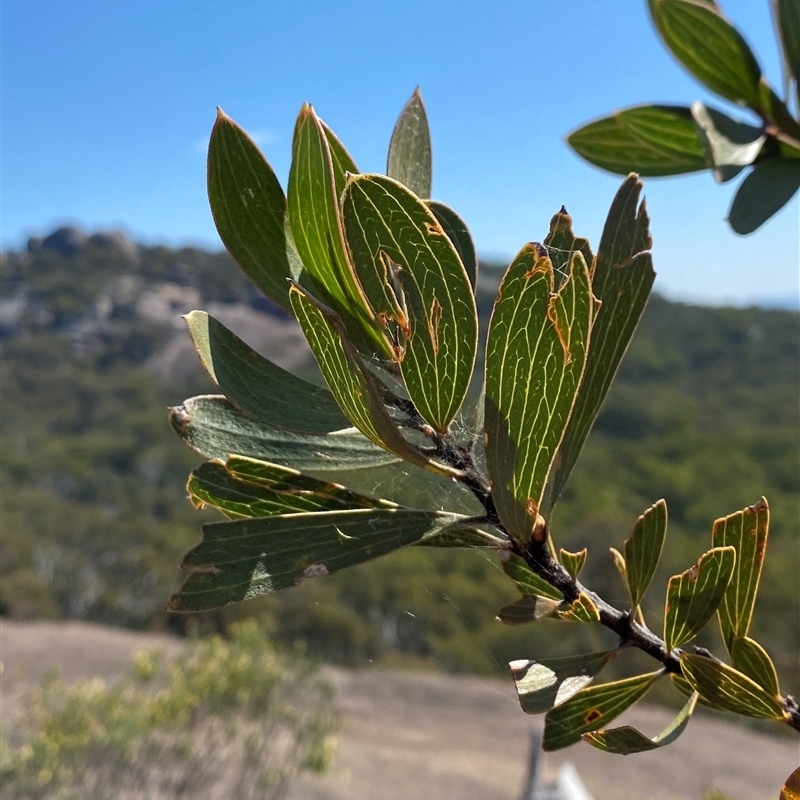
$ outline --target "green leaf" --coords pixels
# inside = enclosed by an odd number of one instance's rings
[[[284,226],[286,199],[277,177],[255,144],[237,124],[218,109],[209,144],[207,171],[207,187],[212,216],[224,245],[242,269],[267,296],[285,310],[289,311],[288,280],[292,275],[288,258]]]
[[[474,524],[468,525],[454,524],[441,533],[430,537],[418,543],[419,546],[450,548],[488,548],[502,550],[508,547],[508,539],[500,534],[494,526],[489,526],[492,532],[478,528]]]
[[[345,172],[357,172],[355,165],[340,143],[318,118],[310,106],[304,105],[297,120],[293,142],[293,156],[289,178],[288,201],[289,218],[294,242],[300,257],[314,283],[314,290],[321,293],[321,297],[342,319],[350,335],[360,347],[368,343],[378,352],[389,357],[390,348],[375,320],[370,315],[346,252],[338,202],[345,182]]]
[[[429,200],[427,205],[438,221],[455,248],[464,266],[471,285],[474,291],[477,284],[478,260],[473,241],[465,222],[454,210],[439,201]]]
[[[649,221],[644,201],[639,205],[642,184],[635,175],[629,175],[617,192],[606,219],[592,275],[591,291],[601,305],[594,318],[591,336],[592,342],[579,392],[559,452],[548,496],[547,514],[554,507],[570,475],[644,309],[655,278],[650,251],[652,243],[648,229]]]
[[[717,110],[696,102],[691,107],[692,115],[697,125],[699,138],[703,144],[709,164],[716,180],[720,182],[725,182],[735,177],[746,167],[753,164],[767,139],[761,129],[736,120]]]
[[[747,637],[752,617],[767,545],[769,525],[769,509],[766,499],[762,497],[757,503],[733,514],[716,520],[712,530],[712,543],[714,547],[733,546],[736,552],[736,562],[730,584],[718,608],[718,615],[722,636],[730,653],[734,637]]]
[[[632,535],[625,543],[625,572],[631,597],[632,608],[637,608],[654,575],[662,553],[667,527],[667,504],[662,498],[645,511],[638,519]]]
[[[665,613],[664,638],[667,652],[694,638],[711,618],[719,605],[731,579],[736,559],[736,551],[732,546],[716,547],[703,554],[695,565],[681,574],[671,577],[668,584]]]
[[[574,252],[580,251],[591,274],[594,264],[594,256],[587,238],[575,236],[572,227],[572,219],[563,205],[561,210],[551,218],[550,229],[544,243],[549,257],[553,265],[556,283],[560,284],[561,279],[568,275],[569,267]]]
[[[547,713],[544,733],[543,750],[550,751],[560,749],[580,741],[583,734],[595,731],[600,729],[644,696],[661,673],[656,672],[583,689],[568,700]]]
[[[185,318],[201,363],[212,379],[231,402],[256,419],[274,427],[314,434],[323,434],[351,426],[329,391],[299,378],[261,356],[213,317],[202,311],[192,311]]]
[[[573,579],[577,578],[585,563],[588,553],[588,549],[584,547],[581,551],[574,553],[561,548],[560,553],[560,559],[562,564]]]
[[[693,693],[689,700],[680,712],[662,732],[652,739],[646,736],[632,726],[625,726],[613,729],[600,730],[582,735],[583,740],[596,747],[607,752],[624,755],[652,750],[672,743],[680,736],[687,726],[696,705],[698,697],[697,693]]]
[[[561,705],[587,686],[600,671],[617,654],[616,650],[606,651],[559,658],[546,659],[542,661],[530,660],[517,660],[509,663],[509,669],[517,690],[521,706],[526,713],[535,714],[543,713],[554,707]]]
[[[781,132],[790,136],[796,140],[800,139],[800,122],[793,117],[787,105],[775,92],[763,76],[760,82],[760,101],[762,112],[766,119]]]
[[[781,43],[784,63],[789,73],[794,79],[796,83],[795,88],[800,101],[800,0],[773,0],[773,8],[776,25]]]
[[[782,787],[779,800],[800,800],[800,766],[791,773]]]
[[[567,135],[567,142],[580,156],[595,165],[614,173],[626,175],[633,170],[643,176],[659,176],[674,175],[704,170],[707,164],[689,108],[678,106],[656,105],[633,106],[616,112],[610,116],[592,122]]]
[[[325,435],[308,435],[269,427],[256,421],[236,408],[224,396],[204,395],[185,400],[183,404],[169,410],[170,423],[180,438],[190,447],[208,458],[225,460],[229,454],[238,454],[284,465],[303,471],[322,471],[371,468],[396,462],[397,458],[369,441],[360,433],[352,430]]]
[[[739,186],[728,215],[729,224],[738,234],[747,234],[753,232],[788,203],[800,188],[800,159],[792,158],[772,157],[758,163]]]
[[[503,607],[497,612],[497,619],[504,624],[520,624],[532,622],[552,615],[562,606],[562,602],[546,597],[526,594],[514,602]]]
[[[539,595],[560,601],[564,600],[562,594],[530,569],[522,558],[516,555],[506,553],[502,556],[507,556],[502,563],[503,570],[515,583],[521,594]]]
[[[729,666],[706,656],[684,653],[681,656],[681,667],[684,675],[695,691],[718,707],[736,713],[752,717],[775,719],[784,719],[784,713],[779,700],[745,675]]]
[[[688,698],[696,693],[692,685],[681,675],[670,673],[669,677],[675,688]],[[715,709],[721,711],[726,711],[726,708],[718,704],[708,700],[702,696],[698,694],[698,703],[706,707]]]
[[[576,600],[571,603],[565,608],[557,612],[557,616],[562,620],[584,622],[600,622],[600,617],[598,609],[593,600],[586,593],[581,592]]]
[[[325,482],[282,466],[239,456],[230,456],[225,464],[218,461],[206,462],[191,473],[187,486],[190,497],[196,506],[208,505],[218,509],[230,517],[239,518],[263,517],[280,514],[365,508],[393,508],[396,504],[353,492],[338,484]]]
[[[387,165],[387,175],[405,186],[421,199],[430,198],[432,182],[432,155],[431,140],[426,111],[417,87],[401,113],[394,128],[390,142]]]
[[[167,610],[186,612],[205,610],[270,593],[299,584],[305,579],[332,573],[388,553],[436,534],[461,518],[457,515],[398,508],[394,509],[367,509],[291,514],[207,524],[203,526],[203,541],[187,554],[181,566],[191,572],[169,602]]]
[[[486,457],[498,513],[511,536],[526,541],[541,519],[539,512],[549,473],[569,420],[586,361],[593,310],[593,302],[587,266],[580,252],[575,252],[570,265],[570,275],[555,295],[552,261],[534,244],[527,244],[514,259],[502,281],[490,322],[487,342],[485,414]]]
[[[328,309],[294,284],[289,295],[294,312],[336,401],[355,427],[371,441],[409,462],[421,466],[427,466],[443,474],[451,470],[446,466],[433,463],[405,440],[389,415],[374,377],[368,370],[348,338],[341,322],[334,312]]]
[[[754,640],[747,637],[737,637],[732,640],[730,652],[734,667],[740,672],[746,675],[768,692],[776,696],[780,694],[777,672],[772,660],[762,646]]]
[[[724,18],[716,6],[697,0],[648,0],[652,20],[662,38],[675,57],[705,86],[731,102],[755,109],[759,108],[759,84],[761,70],[755,57],[747,43],[735,27]]]
[[[408,393],[419,413],[436,431],[444,432],[463,402],[472,376],[477,348],[477,315],[474,296],[464,267],[455,248],[428,207],[403,186],[390,178],[379,175],[359,175],[350,177],[342,198],[342,214],[349,248],[357,274],[373,312],[390,333]]]

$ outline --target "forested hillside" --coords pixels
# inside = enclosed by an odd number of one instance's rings
[[[211,515],[194,511],[185,499],[186,474],[200,458],[185,449],[171,433],[164,410],[190,394],[214,391],[194,360],[179,314],[205,307],[266,354],[290,368],[313,373],[306,348],[293,323],[270,308],[225,254],[137,246],[118,235],[87,236],[63,229],[2,258],[0,332],[2,338],[0,611],[14,617],[76,617],[139,627],[181,626],[161,610],[179,577],[176,566],[183,552],[199,539],[200,523]],[[660,578],[648,594],[654,610],[662,604],[663,578],[690,565],[709,544],[712,520],[767,496],[772,510],[771,540],[754,628],[795,690],[800,645],[799,548],[800,492],[800,314],[791,311],[695,307],[653,298],[551,528],[560,546],[590,546],[587,582],[618,598],[623,593],[607,550],[626,539],[638,514],[661,496],[669,503],[670,528]],[[343,661],[437,665],[451,670],[489,672],[504,669],[507,659],[533,655],[546,639],[549,651],[587,646],[587,638],[607,635],[588,627],[545,621],[537,627],[505,628],[493,620],[496,609],[516,595],[493,561],[479,554],[415,548],[210,617],[209,625],[241,613],[259,613],[281,639],[305,641],[315,654]],[[402,484],[372,471],[368,481],[385,496],[421,491],[417,476],[408,474]],[[485,270],[480,306],[487,313],[496,267]]]

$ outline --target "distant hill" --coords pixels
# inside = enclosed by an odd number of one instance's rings
[[[186,474],[198,460],[171,435],[164,409],[192,394],[213,391],[195,359],[179,315],[197,306],[211,311],[259,350],[290,369],[313,373],[309,352],[295,324],[260,295],[225,253],[137,245],[120,234],[87,234],[63,228],[31,243],[25,252],[5,252],[0,265],[0,327],[2,404],[0,408],[0,612],[15,617],[72,617],[152,629],[182,623],[162,612],[181,554],[198,539],[202,515],[184,502]],[[771,540],[755,628],[786,676],[799,675],[798,522],[800,518],[800,313],[786,310],[699,307],[653,298],[555,518],[552,530],[560,545],[589,544],[588,581],[621,599],[607,547],[621,545],[641,511],[663,495],[669,504],[670,530],[659,580],[648,593],[657,611],[666,576],[689,566],[709,543],[712,520],[767,496],[772,510]],[[486,673],[503,669],[506,659],[534,654],[532,648],[594,646],[606,633],[572,625],[569,644],[553,622],[530,628],[504,628],[493,621],[495,610],[514,595],[495,562],[477,553],[441,553],[412,549],[276,596],[207,616],[209,625],[248,611],[263,614],[283,639],[303,639],[316,653],[347,662],[435,663],[448,669]],[[402,483],[373,472],[369,479],[387,496],[421,490],[412,473]],[[494,264],[482,280],[478,306],[486,317],[498,271]]]

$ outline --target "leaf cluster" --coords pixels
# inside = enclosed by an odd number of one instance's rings
[[[417,91],[398,120],[389,148],[388,176],[358,173],[351,155],[308,105],[297,120],[287,198],[266,161],[245,133],[220,111],[209,146],[209,197],[215,221],[230,252],[265,293],[297,317],[329,390],[306,384],[258,355],[209,315],[193,311],[187,322],[202,363],[223,394],[194,397],[170,411],[172,426],[185,442],[212,460],[193,472],[187,488],[195,505],[218,508],[229,520],[203,526],[203,541],[183,558],[188,577],[169,602],[170,611],[194,612],[275,592],[412,545],[494,549],[522,597],[499,612],[500,621],[515,624],[549,618],[604,625],[620,637],[616,649],[565,660],[511,662],[524,710],[546,711],[545,748],[556,749],[584,738],[601,749],[630,753],[667,744],[683,731],[698,700],[735,713],[784,721],[800,729],[796,702],[779,691],[775,669],[765,650],[747,635],[765,550],[768,516],[766,500],[715,523],[712,547],[692,567],[668,581],[662,635],[649,629],[639,605],[658,567],[667,527],[666,502],[660,501],[647,510],[614,560],[628,590],[628,604],[619,610],[579,582],[588,550],[556,552],[550,529],[552,516],[646,304],[654,279],[648,218],[637,175],[627,177],[612,203],[597,252],[575,232],[565,208],[554,216],[544,243],[528,242],[511,262],[498,289],[486,336],[483,390],[474,407],[465,403],[478,352],[477,283],[466,226],[442,224],[430,195],[431,147],[424,108]],[[482,512],[407,507],[332,482],[331,471],[367,469],[400,462],[464,486],[480,504]],[[605,726],[667,674],[691,696],[675,722],[657,738]],[[626,647],[637,647],[660,663],[658,670],[598,686],[585,685]],[[704,652],[684,650],[717,612],[733,667]],[[482,435],[466,440],[458,435],[465,414],[475,417]]]
[[[784,72],[782,99],[767,81],[756,58],[741,32],[726,19],[716,0],[646,0],[651,19],[664,44],[681,65],[705,87],[727,102],[749,110],[758,122],[753,124],[697,101],[689,107],[669,105],[643,105],[626,108],[581,127],[566,138],[576,152],[591,163],[621,175],[633,170],[643,175],[658,176],[683,174],[709,169],[717,182],[727,182],[747,171],[736,192],[728,216],[729,225],[739,234],[752,233],[790,201],[800,187],[800,4],[795,0],[770,0]]]

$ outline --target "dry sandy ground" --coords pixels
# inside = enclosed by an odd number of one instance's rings
[[[347,720],[339,738],[340,747],[337,768],[323,779],[302,781],[291,791],[291,800],[413,800],[516,800],[520,794],[531,727],[541,721],[520,712],[510,681],[399,672],[331,670]],[[698,717],[678,741],[664,750],[624,758],[605,754],[581,744],[547,757],[550,772],[566,759],[574,763],[582,779],[597,800],[700,799],[705,791],[716,788],[734,800],[776,799],[783,781],[800,762],[800,746],[793,740],[760,735],[738,726]],[[4,665],[2,680],[2,720],[6,726],[18,708],[16,699],[25,683],[42,675],[49,664],[58,664],[66,680],[86,676],[114,677],[123,670],[132,652],[143,647],[177,648],[176,639],[84,624],[25,623],[0,621],[0,656]],[[670,718],[669,711],[639,706],[623,718],[654,736]]]

